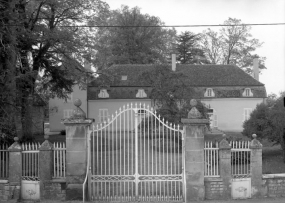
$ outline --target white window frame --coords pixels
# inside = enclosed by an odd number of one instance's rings
[[[64,119],[69,118],[72,116],[74,110],[72,109],[64,109],[63,112],[63,117]]]
[[[215,94],[212,88],[207,88],[204,94],[204,97],[215,97]]]
[[[251,108],[244,108],[243,115],[243,121],[245,121],[249,119],[250,117],[251,112],[252,114],[253,109]]]
[[[216,111],[214,110],[216,109],[210,108],[211,109],[214,111],[212,113],[208,113],[210,119],[210,115],[214,116],[213,117],[213,126],[210,127],[218,128],[218,116]],[[211,119],[210,123],[211,125],[211,121],[212,121]]]
[[[146,93],[145,93],[144,89],[138,89],[138,93],[136,95],[137,98],[143,98],[147,97]]]
[[[106,89],[100,89],[100,93],[98,95],[99,98],[109,98],[109,95]]]
[[[99,119],[99,123],[103,123],[108,121],[109,115],[108,109],[106,108],[102,109],[99,109],[99,116],[98,114]]]
[[[243,94],[244,97],[252,97],[253,95],[253,94],[250,88],[245,88]]]

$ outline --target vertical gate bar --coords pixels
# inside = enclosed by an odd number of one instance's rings
[[[121,133],[122,135],[122,130],[121,115],[121,107],[119,110],[119,116],[120,114],[119,119],[120,132],[119,135],[120,144],[120,148],[119,151],[120,149],[119,156],[120,156],[119,161],[120,163],[119,174],[122,175],[121,171],[122,165],[122,158],[121,160],[122,154],[122,148],[123,150],[122,145],[122,138]]]
[[[123,158],[123,175],[126,175],[125,170],[125,153],[127,144],[126,141],[126,135],[125,131],[126,132],[125,117],[125,106],[123,106],[123,131],[124,129],[123,133],[124,139],[123,138],[124,143],[124,147]],[[123,191],[125,191],[125,190],[126,185],[124,181],[124,187]]]
[[[128,142],[127,151],[127,158],[128,156],[127,161],[127,173],[129,176],[130,172],[129,174],[130,170],[129,172],[130,164],[131,164],[129,156],[130,152],[130,131],[129,126],[130,128],[129,124],[130,120],[129,115],[130,110],[129,112],[129,106],[127,103],[127,112],[126,110],[127,114],[127,142],[128,140],[127,144]],[[129,184],[128,185],[129,187]]]
[[[138,112],[136,108],[135,113],[135,195],[137,201],[138,199]]]
[[[150,157],[149,159],[150,153],[150,141],[149,143],[150,138],[150,134],[149,119],[150,114],[149,111],[149,107],[148,105],[147,117],[147,121],[148,127],[147,125],[148,135],[148,146],[147,144],[148,148],[148,160],[147,158],[148,162],[147,161],[148,165],[148,171],[147,175],[150,175],[150,165],[151,167],[150,162]],[[150,185],[148,181],[148,195],[150,198]]]
[[[112,175],[115,175],[115,161],[114,163],[115,156],[114,149],[115,151],[114,146],[114,141],[115,143],[114,136],[114,128],[113,130],[114,124],[114,117],[112,113],[111,128],[111,136],[112,150],[111,148],[112,156],[112,170],[113,168],[112,173]]]
[[[162,174],[165,174],[164,165],[164,154],[165,146],[164,148],[165,143],[163,142],[165,142],[164,135],[165,137],[164,132],[165,127],[166,126],[162,125]],[[163,117],[163,124],[165,124],[164,119]]]
[[[176,160],[177,162],[176,156],[177,158],[176,145],[176,131],[174,131],[174,174],[177,174],[176,165]],[[176,125],[174,123],[174,129],[176,129]],[[177,149],[179,147],[177,144]]]

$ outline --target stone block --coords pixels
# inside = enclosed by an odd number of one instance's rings
[[[66,176],[78,176],[85,175],[86,171],[86,164],[84,163],[67,163],[66,165],[67,169],[66,172]]]
[[[67,146],[71,146],[73,147],[67,150],[68,151],[81,151],[86,150],[87,146],[87,143],[85,138],[68,138],[67,137],[66,142],[69,145]]]
[[[68,184],[66,190],[66,200],[82,200],[83,195],[82,190],[82,185],[80,184]]]
[[[86,149],[85,149],[81,151],[67,151],[66,154],[66,162],[67,164],[72,163],[84,163],[86,165],[87,162]]]

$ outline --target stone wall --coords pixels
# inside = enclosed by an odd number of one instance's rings
[[[13,199],[17,200],[19,199],[20,191],[20,186],[11,186],[8,182],[7,180],[0,180],[0,200],[4,200],[4,201]]]
[[[45,199],[52,200],[59,200],[64,201],[66,198],[66,182],[64,181],[56,180],[53,180],[49,181],[45,181],[42,185],[41,196],[41,200],[47,200]]]
[[[220,178],[205,178],[205,199],[211,200],[213,199],[217,200],[222,199],[227,199],[226,188],[226,186],[224,184],[222,179]]]
[[[285,197],[285,174],[266,174],[268,175],[263,175],[263,190],[264,196],[273,197]]]

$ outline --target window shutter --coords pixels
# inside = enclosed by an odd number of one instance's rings
[[[218,127],[218,117],[215,113],[213,116],[214,118],[214,122],[213,123],[214,127]]]

